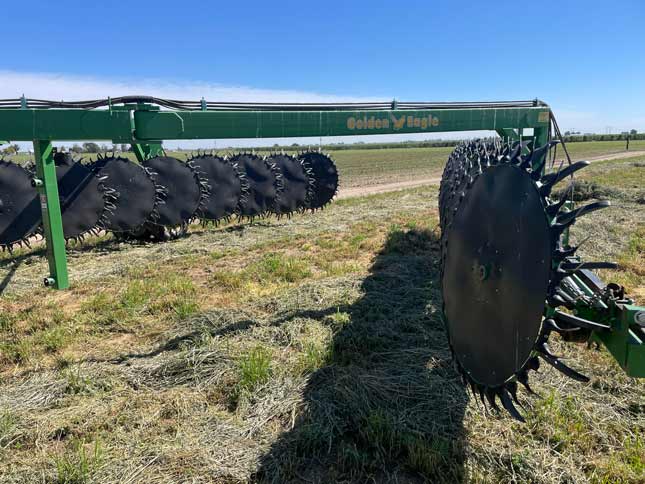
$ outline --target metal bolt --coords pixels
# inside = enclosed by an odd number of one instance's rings
[[[50,287],[54,286],[56,282],[54,278],[52,277],[45,277],[44,279],[44,283],[45,287]]]
[[[479,277],[481,281],[482,281],[488,278],[489,274],[489,270],[488,267],[484,265],[480,265],[478,269]]]
[[[33,187],[39,187],[43,186],[43,182],[41,179],[37,178],[33,178],[31,181],[32,188]]]

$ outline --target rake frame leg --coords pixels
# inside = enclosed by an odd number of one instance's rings
[[[34,140],[33,142],[37,177],[34,181],[39,194],[47,256],[50,273],[44,280],[46,286],[58,289],[65,289],[69,287],[69,281],[66,256],[66,243],[63,230],[62,218],[53,152],[52,142],[48,140]]]

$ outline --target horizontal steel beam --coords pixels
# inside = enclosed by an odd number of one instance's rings
[[[121,142],[129,142],[132,138],[134,128],[132,111],[87,110],[29,109],[0,109],[0,138],[13,141],[50,140],[66,141],[71,140],[113,140]]]
[[[549,107],[494,108],[466,108],[426,110],[286,111],[161,111],[134,109],[87,110],[71,109],[0,109],[0,138],[13,141],[48,140],[66,141],[105,140],[121,143],[143,143],[160,140],[302,137],[419,133],[530,128],[547,128],[549,124]]]
[[[135,111],[136,135],[138,139],[193,139],[216,138],[260,138],[338,136],[380,134],[438,132],[481,130],[495,130],[499,128],[514,128],[547,127],[549,122],[548,108],[507,108],[497,109],[415,110],[353,111],[311,111],[297,112],[287,111],[207,112],[183,111],[176,112],[164,111]]]

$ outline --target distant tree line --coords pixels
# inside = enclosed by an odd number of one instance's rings
[[[624,132],[620,134],[593,134],[589,133],[581,134],[567,134],[566,131],[563,137],[565,142],[605,141],[618,141],[630,139],[631,140],[645,140],[645,133],[639,133],[635,130],[631,130],[630,132]]]
[[[452,147],[457,146],[463,140],[438,140],[394,142],[370,143],[360,142],[344,144],[346,143],[324,144],[320,146],[324,150],[332,150],[336,151],[343,150],[376,149],[409,148]],[[624,141],[628,138],[631,140],[645,140],[645,133],[639,133],[635,130],[618,134],[580,134],[566,133],[563,137],[565,143],[593,141]],[[283,149],[288,151],[292,151],[300,149],[305,149],[311,146],[315,147],[319,146],[315,144],[309,145],[300,145],[295,143],[289,146],[281,146],[276,144],[271,147],[265,147],[255,148],[256,151],[267,151]]]
[[[100,145],[94,142],[86,142],[81,145],[75,144],[68,148],[69,151],[73,153],[99,153],[114,152],[118,151],[125,152],[132,150],[129,144],[123,144],[119,145],[117,144],[109,146],[105,144]]]
[[[324,150],[332,150],[336,151],[343,150],[409,148],[455,147],[463,140],[442,140],[437,140],[369,143],[363,142],[324,144],[320,147]],[[628,138],[632,140],[645,140],[645,133],[637,133],[635,129],[631,131],[619,134],[575,134],[567,132],[563,137],[566,143],[594,141],[624,141]],[[131,151],[131,146],[127,144],[113,145],[99,144],[92,142],[86,142],[81,145],[75,144],[67,149],[72,153],[103,153],[115,151],[126,152]],[[319,146],[315,144],[310,145],[294,143],[290,145],[283,145],[275,144],[271,146],[253,148],[257,151],[275,151],[279,150],[292,151]]]
[[[19,151],[20,147],[18,144],[11,144],[1,149],[0,150],[0,154],[8,156],[16,154]]]
[[[324,144],[320,146],[324,150],[332,150],[336,151],[343,150],[410,148],[453,147],[459,144],[463,140],[446,140],[438,139],[436,140],[392,142],[368,143],[364,142]],[[610,141],[645,140],[645,133],[639,133],[634,128],[630,131],[617,134],[599,134],[587,133],[583,134],[566,131],[563,137],[565,143],[596,141]],[[126,152],[133,151],[130,144],[115,144],[111,145],[86,142],[81,144],[74,144],[70,147],[63,147],[68,151],[79,154],[86,153],[91,154],[113,152]],[[319,146],[315,144],[302,144],[294,143],[290,145],[283,145],[275,144],[271,146],[253,148],[257,151],[276,151],[280,150],[295,151]],[[0,155],[10,156],[18,152],[20,148],[18,144],[10,144],[0,149]]]

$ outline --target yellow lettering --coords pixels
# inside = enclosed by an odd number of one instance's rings
[[[368,122],[368,128],[370,129],[374,129],[374,121],[375,123],[374,117],[371,117]]]
[[[428,125],[428,121],[425,117],[421,119],[421,128],[423,129],[427,129]]]
[[[388,119],[384,119],[383,121],[382,119],[382,128],[385,129],[389,129],[390,127],[390,123]]]
[[[439,119],[435,117],[433,117],[432,120],[432,126],[436,126],[435,127],[439,125]]]
[[[375,128],[377,129],[381,129],[382,125],[382,123],[380,119],[377,119],[375,122]]]
[[[360,119],[356,121],[356,129],[363,129],[363,121]]]
[[[392,116],[392,119],[394,130],[399,130],[404,127],[405,122],[406,120],[406,116],[404,115],[399,119],[397,121],[396,117]]]
[[[351,117],[347,119],[347,128],[350,130],[354,130],[356,126],[356,121],[354,117]]]

